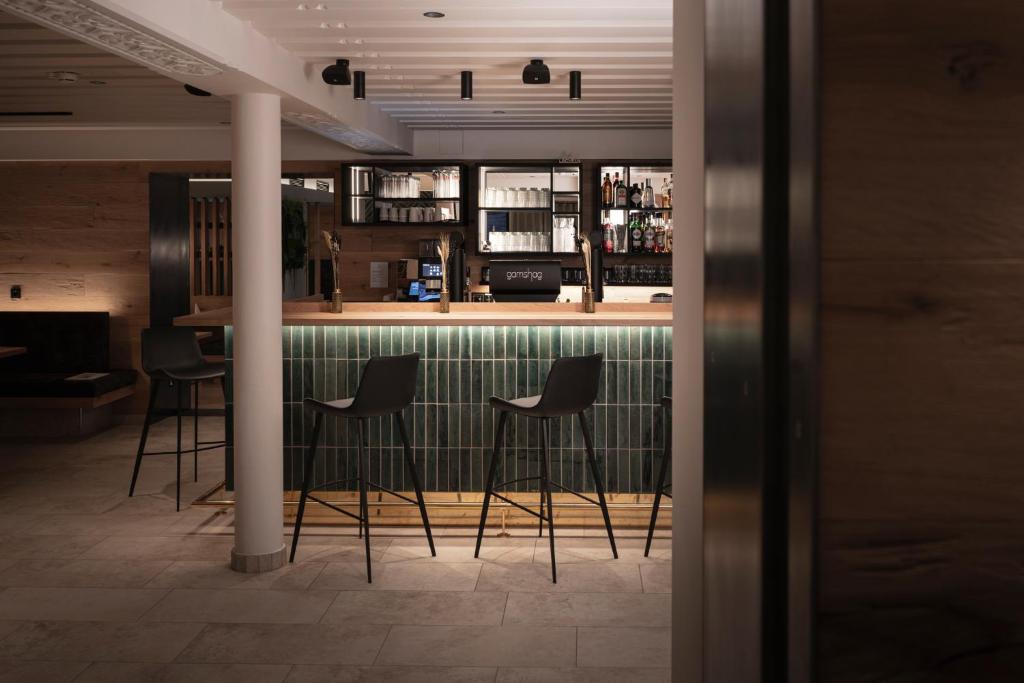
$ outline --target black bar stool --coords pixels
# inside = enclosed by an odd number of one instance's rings
[[[416,469],[402,411],[413,402],[420,355],[416,353],[410,355],[370,358],[365,366],[354,397],[327,402],[306,398],[303,405],[316,413],[313,432],[306,458],[301,495],[294,530],[289,562],[294,560],[307,498],[359,521],[360,533],[364,535],[368,583],[372,582],[367,486],[395,496],[419,507],[431,554],[436,555],[419,475]],[[317,444],[324,415],[358,420],[358,477],[324,483],[322,487],[358,481],[360,514],[356,515],[310,494]],[[366,480],[369,469],[366,418],[389,415],[394,415],[403,444],[405,459],[412,478],[416,500]]]
[[[199,383],[204,380],[219,378],[224,391],[225,363],[210,363],[204,359],[193,329],[184,327],[147,328],[141,332],[143,372],[150,378],[150,394],[128,495],[133,496],[143,456],[176,454],[176,510],[180,510],[182,445],[181,440],[182,415],[185,410],[184,401],[184,389],[189,388],[194,389],[193,408],[194,430],[194,480],[198,482],[198,452],[225,446],[225,441],[201,442],[198,438],[199,397]],[[175,415],[177,419],[177,443],[175,451],[145,452],[149,429],[155,418]],[[154,410],[159,386],[165,383],[176,389],[177,398],[176,409],[172,411]]]
[[[671,482],[665,483],[669,463],[671,459],[671,413],[672,401],[671,397],[666,396],[661,399],[665,421],[665,440],[661,466],[655,488],[655,497],[653,502],[651,518],[645,547],[644,556],[649,556],[659,508],[662,496],[672,497],[670,492]]]
[[[489,399],[491,407],[500,411],[493,452],[490,464],[475,552],[478,558],[490,501],[492,496],[539,518],[542,531],[544,521],[548,522],[553,583],[557,583],[551,485],[601,508],[613,556],[618,557],[602,480],[595,457],[592,438],[584,413],[596,401],[603,355],[597,354],[588,356],[558,358],[552,365],[541,394],[518,399],[504,399],[494,396]],[[550,418],[577,415],[583,433],[589,467],[593,476],[598,500],[588,497],[549,480],[549,456]],[[497,464],[502,451],[509,412],[541,419],[542,445],[540,476],[521,478],[496,484]],[[514,483],[536,479],[540,480],[541,509],[538,513],[499,494],[495,490]],[[544,515],[545,500],[548,511]]]

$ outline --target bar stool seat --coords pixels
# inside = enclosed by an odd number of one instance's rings
[[[226,372],[226,365],[222,362],[205,362],[200,365],[177,368],[168,368],[163,370],[162,374],[166,375],[168,379],[172,380],[187,381],[199,381],[219,378],[225,376]]]
[[[601,508],[613,556],[618,557],[601,475],[596,461],[591,434],[584,413],[596,400],[603,357],[601,353],[588,356],[559,358],[552,364],[542,394],[515,399],[492,396],[489,401],[490,406],[500,412],[486,487],[474,556],[478,558],[491,497],[514,506],[538,518],[542,535],[544,522],[548,522],[553,583],[557,583],[551,486]],[[595,483],[597,501],[550,479],[549,469],[550,418],[577,415],[584,438],[588,465]],[[516,414],[541,420],[542,447],[540,467],[541,476],[521,478],[501,483],[496,482],[498,462],[502,454],[508,414]],[[497,490],[514,483],[539,480],[541,501],[539,512],[530,509],[500,494]]]
[[[419,507],[432,557],[436,553],[424,500],[421,481],[413,459],[412,451],[402,413],[413,401],[420,355],[416,353],[402,356],[371,357],[365,366],[355,396],[329,401],[323,401],[306,397],[303,402],[304,408],[316,414],[312,435],[305,463],[301,495],[295,523],[289,561],[294,562],[307,499],[359,521],[360,535],[364,536],[368,584],[372,582],[372,574],[367,486],[392,495]],[[358,429],[357,460],[357,477],[323,483],[319,488],[357,481],[359,490],[359,514],[354,514],[334,504],[312,495],[312,480],[319,437],[324,415],[357,420]],[[371,417],[381,417],[392,415],[398,427],[406,462],[415,492],[416,500],[368,480],[370,470],[367,439],[368,429],[366,420]]]

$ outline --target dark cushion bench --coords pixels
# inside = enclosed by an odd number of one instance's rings
[[[109,359],[109,340],[110,318],[108,312],[0,312],[0,346],[26,347],[26,353],[0,360],[0,404],[8,417],[0,423],[0,433],[7,435],[30,435],[34,433],[60,435],[88,433],[110,422],[110,404],[133,394],[137,373],[134,369],[111,369]],[[37,412],[42,410],[61,411],[68,420],[41,419]],[[35,411],[34,415],[18,414],[24,411]]]

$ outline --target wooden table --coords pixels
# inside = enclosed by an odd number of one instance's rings
[[[4,358],[27,354],[27,347],[16,347],[0,346],[0,358]]]

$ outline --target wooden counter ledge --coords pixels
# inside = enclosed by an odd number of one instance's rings
[[[620,303],[598,303],[594,314],[583,313],[581,303],[451,303],[451,313],[441,314],[437,303],[413,303],[359,302],[345,303],[343,313],[330,314],[327,303],[288,302],[283,305],[283,325],[368,325],[372,326],[423,325],[439,326],[482,325],[670,326],[672,322],[671,304]],[[232,325],[232,308],[223,308],[174,318],[174,325],[200,327]]]

